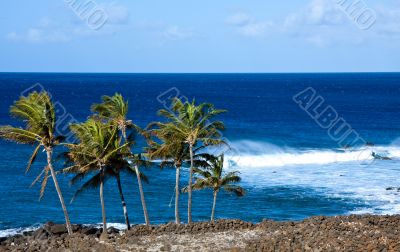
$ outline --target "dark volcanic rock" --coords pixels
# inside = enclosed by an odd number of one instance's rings
[[[65,226],[52,223],[47,223],[36,231],[22,235],[18,235],[4,239],[0,239],[0,251],[118,251],[118,246],[127,246],[133,249],[138,244],[145,248],[158,244],[153,244],[154,239],[161,237],[165,239],[157,249],[167,251],[172,250],[174,245],[180,245],[181,250],[190,244],[195,244],[196,251],[216,251],[214,244],[201,240],[205,237],[213,237],[219,233],[218,244],[225,244],[226,248],[218,251],[360,251],[400,251],[400,216],[349,215],[351,216],[326,217],[322,216],[310,218],[300,222],[278,222],[264,219],[259,225],[238,220],[219,220],[214,223],[206,222],[179,225],[172,223],[157,226],[135,225],[124,234],[120,235],[119,230],[112,228],[108,229],[109,237],[107,241],[100,243],[98,238],[102,230],[94,227],[85,227],[74,225],[75,233],[71,236],[67,235]],[[225,238],[224,234],[235,231],[235,239],[240,241],[243,247],[234,247],[231,240]],[[180,235],[192,237],[190,242],[179,244]],[[245,238],[248,233],[252,238]],[[143,242],[143,238],[147,239],[147,242]],[[254,232],[258,233],[255,237]]]
[[[240,220],[219,220],[214,223],[206,222],[201,222],[190,224],[180,224],[170,223],[162,225],[157,226],[153,226],[137,225],[132,227],[131,230],[127,231],[127,236],[133,236],[154,235],[171,234],[169,233],[178,234],[195,234],[209,232],[231,230],[239,230],[247,228],[254,225]]]
[[[80,231],[84,234],[87,235],[95,235],[98,231],[98,229],[94,227],[89,227],[88,228],[84,228]]]
[[[111,234],[118,234],[120,230],[116,228],[112,227],[109,227],[107,230],[108,233]]]
[[[330,217],[316,217],[305,220],[301,222],[291,223],[285,222],[267,223],[261,223],[260,225],[269,235],[253,241],[247,245],[245,251],[345,251],[400,251],[400,233],[398,230],[400,223],[400,216],[376,216],[368,215],[362,216],[350,215],[352,216]],[[268,225],[272,223],[273,227]]]
[[[54,235],[58,235],[63,234],[68,232],[68,231],[66,227],[64,224],[57,224],[50,226],[49,231]]]
[[[32,237],[33,235],[33,238],[37,240],[42,239],[47,239],[49,235],[49,232],[43,227],[40,228],[33,232]]]
[[[25,236],[30,236],[35,232],[33,231],[24,231],[23,234]]]
[[[82,230],[83,226],[79,224],[76,224],[72,225],[72,228],[73,232],[78,232]]]

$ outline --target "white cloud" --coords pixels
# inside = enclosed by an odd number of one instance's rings
[[[187,39],[193,36],[193,32],[192,31],[188,29],[184,29],[178,26],[174,25],[175,26],[170,26],[165,28],[163,32],[164,39],[165,38],[169,40],[180,40]]]
[[[312,35],[306,38],[307,43],[308,42],[315,45],[315,46],[323,48],[328,46],[331,40],[324,37],[320,35]]]
[[[329,0],[311,0],[305,7],[294,13],[288,15],[283,21],[282,30],[283,34],[289,35],[296,39],[300,39],[318,47],[326,47],[339,44],[347,44],[358,45],[367,40],[365,39],[373,34],[373,31],[360,29],[360,26],[346,13],[345,6],[342,6],[335,1]],[[345,3],[351,4],[352,0]]]
[[[25,30],[19,31],[13,31],[6,34],[5,38],[10,41],[30,43],[62,43],[67,42],[71,40],[72,36],[70,29],[60,25],[53,20],[47,17],[41,17],[36,24],[30,27]]]
[[[105,3],[94,3],[88,6],[84,12],[82,8],[77,8],[73,4],[69,6],[70,8],[69,14],[70,18],[70,23],[64,29],[72,36],[95,37],[110,35],[130,28],[130,11],[126,6],[110,2]]]
[[[92,29],[91,27],[84,25],[77,25],[68,29],[68,33],[72,36],[77,37],[99,37],[112,35],[125,30],[130,29],[130,27],[126,26],[127,27],[105,25],[99,29]]]
[[[133,25],[135,26],[133,27],[137,27],[136,28],[148,31],[155,31],[155,32],[163,30],[168,26],[161,22],[147,21],[140,21]]]
[[[235,13],[227,18],[225,21],[227,24],[235,28],[238,34],[248,37],[259,37],[265,35],[269,28],[273,27],[273,23],[269,21],[260,21],[246,13]]]
[[[83,25],[78,25],[71,29],[69,32],[73,35],[81,37],[97,37],[106,35],[110,35],[114,33],[115,33],[115,29],[110,29],[110,27],[105,27],[104,25],[101,29],[97,30],[91,29],[90,27]]]
[[[19,41],[32,43],[55,42],[66,42],[70,39],[64,33],[57,31],[48,31],[40,29],[34,28],[30,28],[25,32],[19,33],[15,32],[11,32],[6,35],[6,39],[13,41]]]
[[[72,24],[77,25],[81,24],[86,26],[88,22],[95,22],[94,20],[98,19],[101,24],[105,26],[111,26],[124,25],[129,24],[130,18],[130,11],[126,6],[114,3],[102,3],[98,4],[92,1],[87,2],[92,4],[80,5],[69,4],[69,8],[70,6],[69,14]],[[85,8],[81,6],[87,7]]]
[[[260,36],[264,35],[267,32],[268,28],[272,27],[274,25],[270,22],[266,22],[258,22],[250,23],[241,27],[238,28],[239,33],[245,36],[257,37]]]
[[[39,27],[45,28],[52,27],[54,26],[54,22],[50,19],[48,17],[44,17],[40,19],[39,22]]]
[[[338,4],[331,0],[312,0],[306,7],[299,11],[291,14],[287,16],[284,22],[284,28],[290,28],[296,26],[308,26],[312,25],[316,26],[321,25],[343,25],[347,20],[346,14],[342,10]]]
[[[307,4],[293,13],[289,14],[278,20],[271,21],[265,20],[261,21],[246,13],[237,13],[228,17],[225,21],[229,26],[234,27],[237,33],[243,36],[252,37],[258,37],[267,35],[289,37],[306,42],[318,47],[326,47],[341,44],[359,45],[371,39],[385,36],[393,38],[400,38],[400,5],[396,8],[384,7],[378,8],[365,2],[358,12],[359,13],[366,9],[371,10],[377,13],[376,22],[370,27],[362,27],[362,24],[357,23],[358,17],[351,16],[352,13],[346,13],[346,6],[337,1],[331,0],[309,0]],[[350,5],[352,1],[356,2],[359,0],[349,0],[345,2]]]
[[[387,37],[389,37],[400,38],[400,6],[398,6],[391,8],[383,6],[379,6],[375,8],[377,16],[377,21],[372,28],[374,30],[380,35]]]
[[[386,5],[373,5],[369,2],[354,0],[340,1],[324,0],[312,0],[306,7],[293,14],[288,15],[284,22],[284,28],[286,32],[300,33],[302,32],[307,34],[311,31],[318,32],[320,38],[324,37],[328,33],[349,33],[346,39],[353,39],[357,40],[360,36],[367,36],[372,37],[377,36],[396,37],[400,37],[400,5],[390,6]],[[367,20],[370,16],[370,23],[366,25],[361,22]],[[363,16],[362,13],[369,14]]]
[[[308,43],[318,47],[327,47],[335,45],[359,45],[373,39],[400,39],[400,4],[384,5],[374,5],[370,2],[355,0],[338,1],[334,0],[309,0],[307,4],[293,13],[289,14],[278,20],[271,21],[265,20],[261,21],[250,15],[242,12],[236,13],[226,18],[225,23],[234,28],[237,33],[243,36],[250,37],[258,37],[266,35],[288,37]],[[365,22],[366,16],[361,15],[367,9],[369,14],[373,14],[370,25],[362,24],[363,18]],[[356,6],[351,5],[358,3]]]
[[[15,32],[11,32],[9,33],[4,37],[9,40],[14,40],[14,41],[18,39],[18,34]]]
[[[169,41],[186,40],[197,36],[192,28],[188,27],[184,27],[179,25],[173,24],[167,24],[163,22],[155,21],[151,21],[145,20],[147,21],[142,21],[135,24],[134,27],[138,29],[142,30],[146,33],[152,36],[155,36],[157,41],[157,45],[164,45],[165,42]]]
[[[93,37],[113,34],[128,27],[130,14],[129,9],[122,5],[111,3],[103,3],[96,6],[96,10],[104,11],[106,17],[106,21],[103,26],[99,27],[99,29],[93,29],[89,22],[87,13],[82,17],[71,9],[70,14],[72,17],[72,22],[69,24],[60,25],[53,20],[47,17],[44,17],[39,20],[35,26],[31,26],[25,31],[13,31],[6,34],[5,39],[12,41],[18,41],[32,43],[44,43],[49,42],[53,43],[60,42],[66,42],[76,37]]]
[[[226,23],[230,25],[237,26],[241,26],[246,25],[253,21],[253,18],[246,13],[235,13],[235,14],[230,16],[226,19]]]
[[[17,41],[33,43],[40,43],[49,42],[53,43],[58,42],[65,42],[69,40],[69,38],[66,33],[59,29],[57,29],[58,25],[52,20],[46,17],[41,18],[36,26],[29,28],[25,31],[20,32],[14,31],[9,33],[4,37],[8,40],[13,41]]]
[[[99,7],[104,10],[105,14],[106,12],[107,18],[106,25],[116,25],[127,24],[129,21],[130,13],[128,8],[122,5],[118,5],[113,3],[109,3],[105,4],[100,4]]]

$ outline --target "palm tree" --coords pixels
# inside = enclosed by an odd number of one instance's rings
[[[113,123],[117,125],[123,137],[125,143],[129,142],[128,141],[127,132],[128,129],[135,129],[140,132],[140,128],[136,125],[133,124],[131,120],[127,120],[128,108],[128,101],[125,101],[121,94],[116,93],[114,96],[102,96],[102,103],[92,105],[92,111],[98,114],[99,117]],[[139,188],[140,196],[146,225],[150,225],[150,223],[145,200],[142,183],[139,168],[138,162],[132,162],[134,165],[135,172],[137,176],[137,180]]]
[[[113,159],[117,158],[119,152],[128,146],[128,144],[120,145],[120,139],[118,135],[118,130],[113,124],[109,123],[106,124],[92,118],[81,124],[74,124],[70,126],[71,130],[74,134],[79,143],[75,144],[69,144],[65,145],[70,149],[67,154],[68,158],[73,164],[73,165],[64,169],[63,172],[71,173],[72,172],[76,173],[81,176],[94,171],[98,171],[97,178],[99,181],[101,206],[102,210],[103,230],[102,234],[100,238],[103,240],[107,239],[107,227],[106,216],[103,193],[104,183],[106,176],[107,167],[111,165]]]
[[[160,166],[163,167],[175,167],[176,172],[175,189],[175,223],[180,225],[179,206],[179,201],[180,189],[179,185],[180,179],[180,170],[182,166],[186,159],[186,155],[185,146],[182,142],[176,141],[172,141],[167,137],[163,134],[165,133],[162,128],[160,129],[154,129],[150,130],[150,134],[157,136],[164,143],[160,144],[154,141],[149,140],[149,146],[147,149],[147,155],[151,160],[158,159],[162,159]]]
[[[209,103],[203,103],[199,105],[196,105],[194,100],[191,102],[182,102],[179,98],[174,98],[171,111],[163,109],[159,110],[158,114],[169,120],[165,123],[157,123],[159,128],[163,128],[167,137],[174,139],[173,141],[178,141],[188,145],[190,160],[190,169],[188,191],[188,223],[192,223],[191,209],[192,207],[192,189],[194,162],[194,148],[203,146],[223,144],[222,135],[219,131],[224,130],[224,124],[220,121],[213,121],[214,117],[226,111],[224,110],[216,110],[213,105]]]
[[[195,168],[194,171],[197,174],[201,176],[196,179],[192,189],[199,190],[209,188],[213,189],[213,203],[211,215],[211,221],[214,222],[214,216],[216,204],[217,196],[218,192],[222,189],[230,193],[234,193],[238,196],[243,196],[245,193],[244,189],[236,184],[241,181],[238,170],[236,171],[225,173],[223,172],[224,156],[223,154],[217,157],[209,156],[208,160],[209,166],[207,169],[201,169]],[[183,190],[187,192],[188,188],[185,188]]]
[[[169,167],[174,167],[176,171],[175,182],[175,223],[180,224],[179,206],[180,186],[180,171],[183,165],[190,162],[190,158],[188,154],[188,145],[180,141],[176,141],[173,137],[168,136],[168,131],[164,128],[162,124],[156,123],[151,123],[148,127],[148,132],[147,140],[148,138],[147,156],[152,160],[160,159],[160,168]],[[194,164],[198,167],[203,167],[207,166],[207,161],[206,163],[200,154],[199,157],[195,155],[194,158]],[[150,136],[156,136],[161,143],[161,144],[151,139]],[[198,151],[202,147],[198,147],[194,152]],[[156,128],[157,125],[162,128]]]
[[[116,180],[122,205],[126,225],[128,230],[130,230],[130,224],[129,220],[128,213],[122,188],[120,177],[120,172],[127,172],[136,175],[135,170],[132,170],[131,167],[125,157],[118,152],[114,158],[110,159],[109,164],[105,166],[104,173],[104,183],[111,178],[115,178]],[[79,195],[88,189],[99,188],[101,183],[100,177],[101,175],[98,170],[95,175],[94,175],[81,186],[76,192],[71,200],[71,202]],[[70,184],[75,184],[79,181],[86,177],[89,173],[78,173],[71,179]],[[147,178],[142,174],[140,174],[142,180],[147,182]],[[68,152],[67,154],[67,162],[72,162],[72,160],[68,160]]]
[[[56,118],[54,106],[48,93],[44,91],[42,92],[32,92],[27,97],[23,96],[11,106],[10,112],[12,116],[21,120],[25,124],[25,128],[9,126],[0,126],[0,138],[17,143],[25,144],[36,145],[33,153],[28,163],[26,170],[27,173],[35,160],[39,152],[42,148],[46,151],[47,157],[47,165],[35,180],[34,183],[39,180],[43,174],[43,178],[40,199],[43,195],[48,179],[48,173],[50,172],[52,178],[64,213],[68,234],[72,234],[72,229],[62,193],[57,180],[56,174],[52,165],[53,148],[64,138],[55,135]]]

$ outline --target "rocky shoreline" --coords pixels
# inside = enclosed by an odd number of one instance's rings
[[[0,251],[117,251],[400,251],[400,215],[386,216],[364,215],[352,215],[350,216],[324,217],[315,217],[297,222],[281,222],[265,220],[257,224],[236,220],[219,220],[214,223],[200,222],[189,225],[185,224],[179,225],[172,223],[155,226],[134,225],[129,231],[123,231],[113,228],[108,228],[109,238],[106,242],[98,241],[102,229],[74,224],[74,233],[71,237],[67,235],[65,226],[61,224],[47,223],[37,230],[10,237],[0,238]]]

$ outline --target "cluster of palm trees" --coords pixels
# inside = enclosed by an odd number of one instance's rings
[[[142,167],[156,164],[162,167],[168,166],[176,168],[175,200],[175,222],[180,225],[179,208],[179,198],[180,192],[188,192],[188,223],[192,223],[192,190],[197,190],[209,188],[213,191],[213,203],[211,221],[214,221],[214,217],[217,195],[220,190],[234,193],[239,196],[244,195],[244,190],[237,183],[241,181],[237,171],[224,173],[223,169],[224,159],[223,153],[217,156],[210,154],[210,146],[220,146],[226,144],[222,139],[221,130],[225,130],[223,122],[214,119],[225,110],[216,110],[212,104],[206,103],[196,105],[195,101],[189,102],[174,98],[170,110],[162,109],[157,113],[163,118],[162,122],[152,122],[143,130],[127,118],[128,112],[128,102],[119,93],[112,96],[103,96],[101,103],[92,105],[91,110],[93,114],[85,122],[69,125],[75,139],[73,143],[66,143],[63,136],[57,135],[56,130],[57,120],[54,105],[48,93],[44,91],[39,93],[33,92],[26,96],[22,96],[11,106],[10,111],[12,116],[22,121],[24,127],[0,126],[0,138],[14,142],[24,144],[34,145],[35,147],[26,169],[27,173],[42,149],[47,153],[47,163],[32,184],[41,181],[40,199],[43,195],[49,178],[53,180],[64,214],[68,233],[72,235],[72,229],[63,196],[57,180],[57,175],[61,173],[72,174],[71,185],[83,180],[83,185],[76,191],[71,202],[81,193],[90,188],[99,188],[102,213],[103,229],[101,239],[107,239],[107,228],[106,213],[103,194],[105,180],[112,178],[116,179],[126,224],[130,230],[129,218],[121,183],[121,175],[126,174],[133,174],[137,179],[144,216],[146,225],[150,225],[142,183],[148,181],[146,177],[141,171]],[[63,151],[60,155],[65,162],[65,166],[57,172],[53,166],[53,154],[55,146],[62,146]],[[141,153],[135,153],[131,150],[135,143],[134,139],[137,134],[143,135],[147,142]],[[189,167],[189,180],[187,185],[183,187],[179,185],[181,167]]]

